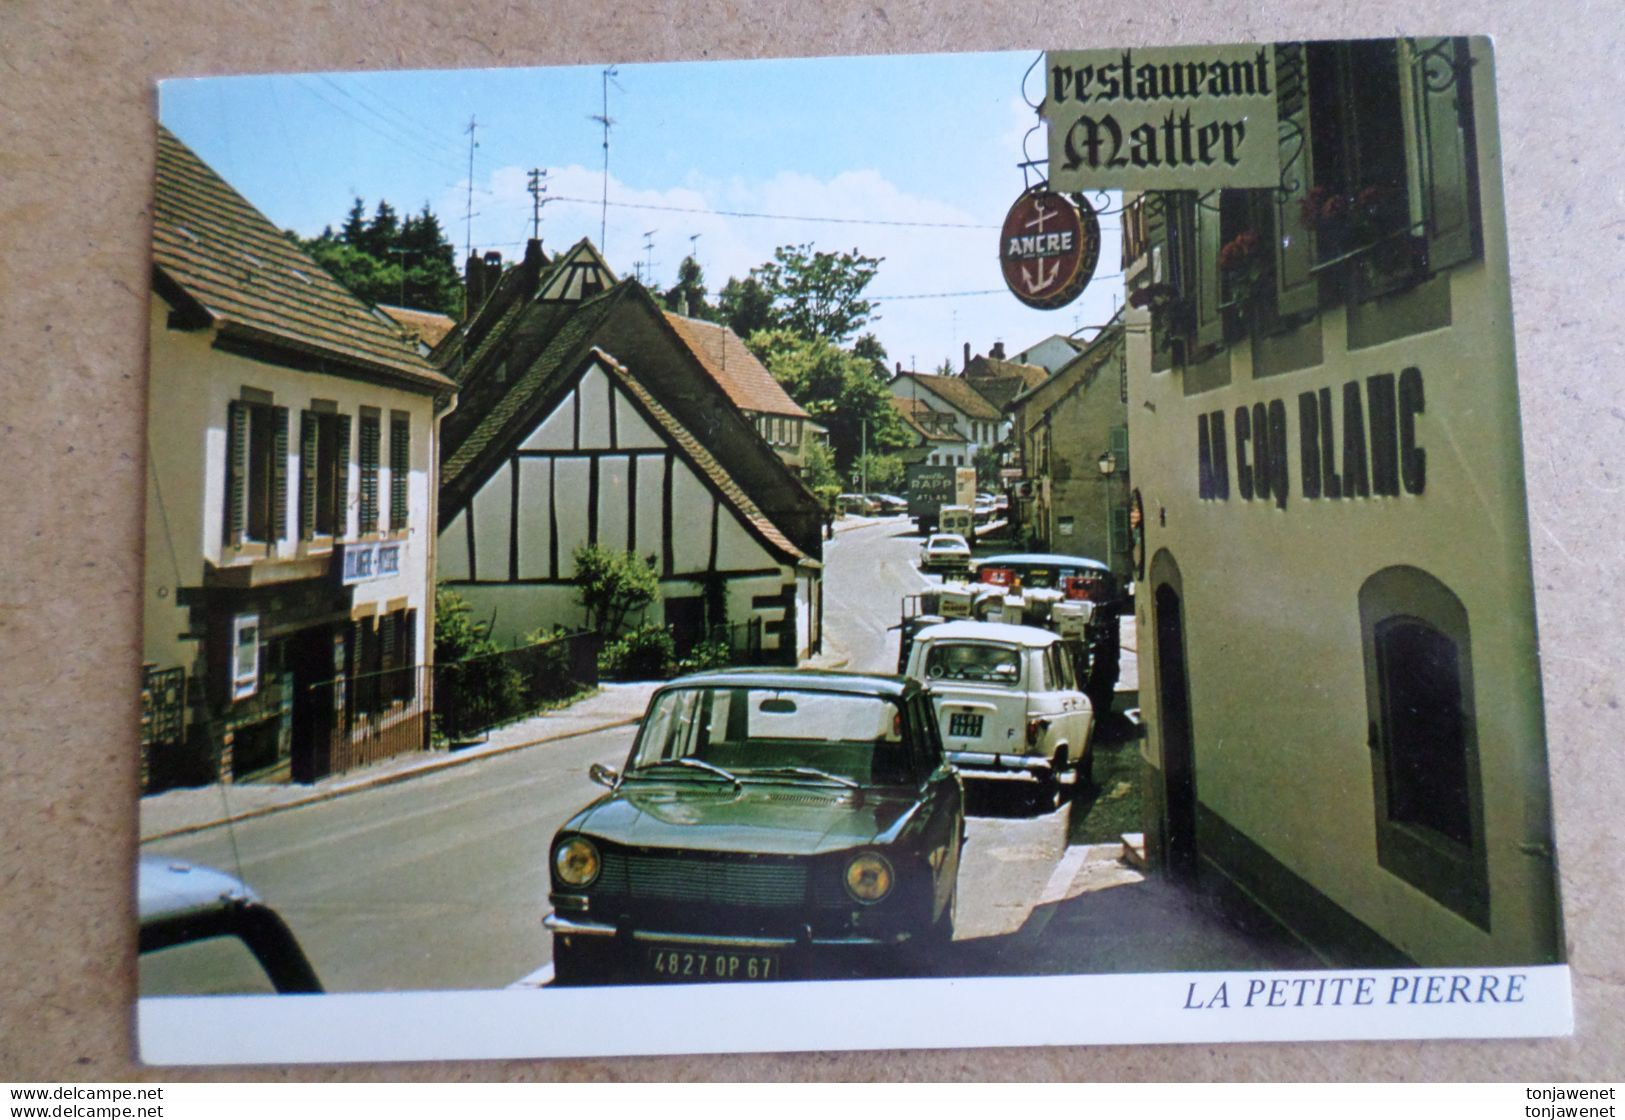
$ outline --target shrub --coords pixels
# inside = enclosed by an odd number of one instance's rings
[[[733,660],[731,647],[724,641],[708,641],[698,643],[688,656],[677,663],[677,672],[682,673],[697,672],[727,667]]]
[[[671,633],[665,627],[655,624],[648,624],[635,629],[604,645],[599,660],[600,671],[607,675],[624,679],[647,679],[666,675],[674,656],[674,646]]]
[[[578,547],[573,556],[574,568],[573,579],[577,588],[577,601],[586,609],[588,624],[607,637],[619,631],[627,615],[648,605],[659,591],[658,576],[652,564],[630,551],[619,551],[591,544]]]

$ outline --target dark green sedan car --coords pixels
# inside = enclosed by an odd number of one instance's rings
[[[899,678],[802,671],[738,670],[698,674],[673,681],[654,693],[623,774],[595,765],[592,776],[611,790],[573,816],[556,834],[551,853],[553,961],[557,982],[766,981],[812,975],[844,975],[906,964],[906,956],[952,940],[964,822],[964,794],[958,774],[946,763],[931,705],[916,684]]]

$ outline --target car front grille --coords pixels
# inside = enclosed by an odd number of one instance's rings
[[[602,889],[635,899],[705,903],[736,906],[765,907],[801,906],[807,902],[807,867],[801,864],[710,859],[692,857],[604,853],[600,880]]]

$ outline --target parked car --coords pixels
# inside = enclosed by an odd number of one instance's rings
[[[960,620],[927,627],[915,633],[906,671],[907,677],[924,683],[933,704],[950,761],[961,770],[1027,774],[1039,782],[1053,803],[1061,797],[1061,778],[1069,772],[1086,785],[1091,779],[1093,712],[1059,633],[1035,627]]]
[[[271,990],[280,993],[319,993],[324,990],[300,943],[281,916],[241,881],[217,869],[145,853],[139,860],[137,881],[141,994],[229,994]]]
[[[1129,600],[1108,566],[1098,560],[1074,555],[1042,553],[1016,553],[982,557],[976,562],[974,580],[1009,591],[1058,590],[1065,600],[1090,602],[1092,609],[1086,635],[1088,668],[1085,689],[1099,717],[1110,715],[1120,674],[1120,617]]]
[[[841,512],[865,515],[871,515],[880,512],[880,504],[866,495],[857,493],[844,493],[837,496],[837,501]]]
[[[560,827],[550,848],[553,958],[557,982],[766,981],[818,973],[835,958],[881,960],[951,941],[965,823],[962,781],[946,760],[930,703],[918,685],[893,677],[783,670],[734,670],[681,677],[655,692],[623,772],[594,765],[591,777],[610,789]]]
[[[992,520],[995,512],[995,501],[991,495],[981,494],[976,497],[973,507],[973,513],[976,523],[981,524]]]
[[[884,493],[871,493],[866,496],[880,506],[882,514],[890,515],[908,512],[908,500],[900,496]]]
[[[963,536],[951,533],[932,534],[921,547],[918,565],[921,571],[967,572],[971,565],[971,550]]]

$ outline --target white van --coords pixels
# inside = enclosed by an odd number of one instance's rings
[[[1085,785],[1091,781],[1093,713],[1064,642],[1058,633],[1034,627],[958,620],[927,627],[914,636],[905,675],[922,682],[934,705],[948,759],[961,770],[1028,774],[1044,785],[1049,797],[1059,802],[1062,776],[1070,771]]]

